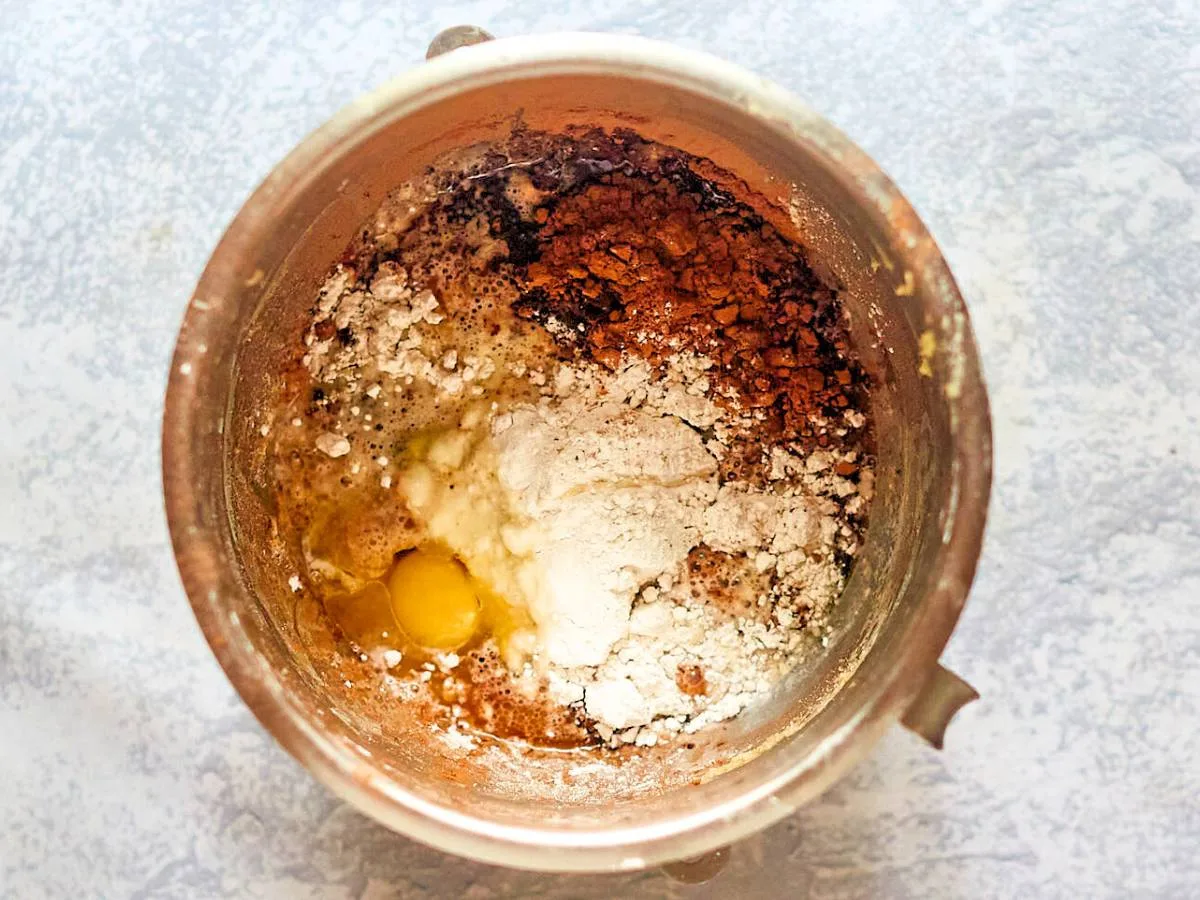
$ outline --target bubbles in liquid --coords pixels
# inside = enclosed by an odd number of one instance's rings
[[[318,517],[308,535],[308,548],[311,555],[356,578],[363,579],[381,579],[392,565],[397,552],[412,548],[417,542],[416,525],[403,507],[398,509],[396,501],[390,498],[363,497],[354,499],[335,508]]]
[[[476,647],[462,663],[467,673],[466,690],[460,701],[469,722],[478,729],[495,737],[521,740],[536,746],[563,749],[583,747],[595,742],[582,725],[577,711],[557,704],[540,689],[531,694],[525,685],[519,686],[493,646]]]

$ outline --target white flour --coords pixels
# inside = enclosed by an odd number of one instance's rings
[[[548,662],[566,667],[601,665],[626,630],[633,598],[641,585],[677,568],[700,539],[703,508],[717,496],[716,463],[696,433],[678,419],[656,415],[586,395],[575,395],[560,404],[518,408],[494,426],[501,484],[512,494],[519,513],[540,526],[541,540],[535,554],[544,577],[544,592],[530,606]]]
[[[705,361],[690,357],[655,381],[645,363],[631,363],[614,374],[593,365],[568,369],[566,395],[515,411],[495,424],[501,479],[523,513],[545,530],[538,556],[547,577],[545,608],[534,616],[549,661],[551,692],[563,702],[581,702],[606,739],[655,742],[662,731],[691,730],[732,716],[770,692],[814,640],[791,625],[801,612],[816,611],[815,626],[841,589],[841,574],[828,553],[823,561],[811,560],[807,551],[831,545],[838,523],[834,504],[792,484],[765,490],[738,483],[717,484],[717,459],[700,435],[673,413],[683,408],[710,425],[720,417],[682,387]],[[688,553],[700,546],[746,559],[748,573],[774,574],[780,589],[771,614],[753,617],[725,615],[702,599],[706,588],[688,575]],[[678,672],[693,667],[704,674],[704,695],[687,694],[678,683]]]
[[[753,413],[732,414],[709,399],[708,360],[681,353],[656,373],[644,361],[627,359],[614,372],[592,363],[560,364],[547,373],[517,365],[505,375],[538,385],[541,400],[502,409],[481,399],[399,472],[395,487],[431,537],[445,544],[510,603],[527,610],[537,628],[514,639],[509,665],[530,660],[560,703],[580,705],[606,741],[647,744],[733,716],[768,693],[816,644],[843,580],[833,552],[844,524],[834,496],[861,502],[856,484],[833,473],[837,455],[817,452],[805,458],[775,447],[764,463],[770,477],[765,486],[717,479],[718,465],[733,429],[751,422]],[[443,317],[432,293],[409,291],[403,271],[392,267],[376,278],[369,292],[337,273],[322,292],[318,316],[352,328],[363,339],[348,347],[310,335],[307,362],[315,378],[357,386],[363,364],[374,365],[373,376],[425,382],[447,396],[481,393],[496,367],[443,346],[436,331]],[[318,446],[331,457],[347,456],[349,436],[327,433]],[[698,553],[715,560],[715,575],[705,576],[696,563]],[[716,603],[714,583],[728,602]]]

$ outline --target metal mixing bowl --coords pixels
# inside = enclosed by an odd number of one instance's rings
[[[963,606],[980,549],[990,482],[991,447],[987,400],[964,304],[941,255],[912,209],[877,166],[835,129],[788,95],[751,74],[705,55],[631,37],[575,34],[499,40],[448,52],[351,105],[289,154],[247,202],[215,250],[187,310],[171,370],[164,422],[164,479],[171,534],[186,590],[205,634],[232,682],[264,725],[318,778],[358,808],[399,832],[454,853],[502,864],[549,870],[617,870],[694,857],[766,827],[831,785],[898,719],[939,745],[947,720],[975,692],[937,663]],[[622,128],[715,162],[768,199],[763,215],[798,240],[841,282],[854,345],[874,383],[872,406],[878,445],[877,488],[866,540],[839,608],[836,637],[820,660],[793,675],[768,703],[697,739],[695,748],[650,754],[635,777],[571,769],[579,762],[559,754],[498,769],[451,755],[417,733],[398,741],[344,708],[303,656],[287,581],[294,563],[275,535],[261,449],[252,424],[296,345],[317,287],[358,226],[391,189],[456,147],[505,138],[518,118],[526,127],[554,132],[570,124]]]

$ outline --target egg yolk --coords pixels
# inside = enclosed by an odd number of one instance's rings
[[[481,605],[478,595],[465,568],[450,555],[434,550],[419,549],[408,552],[398,560],[388,577],[387,586],[396,620],[409,639],[419,646],[433,650],[448,651],[458,649],[471,639],[480,623]]]

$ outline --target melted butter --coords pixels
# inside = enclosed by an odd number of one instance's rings
[[[469,573],[444,547],[429,545],[400,554],[382,580],[369,580],[360,589],[326,597],[325,609],[345,637],[360,651],[397,650],[402,654],[400,663],[389,668],[392,675],[402,677],[420,673],[422,663],[436,658],[436,654],[459,650],[463,661],[451,677],[433,678],[431,686],[435,697],[480,732],[502,740],[516,740],[548,749],[566,750],[593,745],[594,739],[582,725],[577,711],[559,706],[545,695],[544,689],[532,696],[516,687],[502,650],[533,631],[530,619]]]
[[[465,410],[457,426],[410,431],[394,456],[400,464],[391,489],[356,488],[340,495],[337,502],[317,511],[303,541],[311,572],[317,573],[326,612],[357,653],[396,650],[402,658],[388,667],[392,677],[424,677],[428,661],[441,665],[438,655],[456,652],[463,661],[457,671],[432,679],[433,694],[482,732],[503,738],[518,738],[540,746],[581,746],[592,740],[572,710],[562,710],[540,691],[518,690],[512,678],[535,651],[536,631],[527,600],[539,588],[536,527],[514,515],[498,475],[494,449],[484,424],[484,408]]]
[[[346,638],[362,649],[390,648],[395,646],[399,632],[397,621],[392,609],[391,597],[387,587],[379,581],[370,581],[360,589],[346,594],[338,594],[325,598],[326,611],[342,631]]]
[[[509,603],[480,579],[473,579],[482,603],[483,634],[494,637],[503,657],[513,669],[532,652],[532,640],[534,633],[534,623],[526,611]]]
[[[384,581],[398,554],[416,547],[421,542],[421,533],[409,510],[393,496],[382,491],[354,492],[340,503],[319,510],[306,536],[305,550],[310,560],[316,561],[325,574],[352,589],[367,581]]]
[[[397,649],[407,657],[428,658],[433,654],[477,646],[493,638],[505,658],[520,658],[528,651],[524,637],[532,633],[532,622],[526,613],[510,604],[492,584],[472,574],[461,559],[440,543],[427,541],[417,546],[414,526],[403,509],[396,509],[394,496],[390,507],[375,504],[361,509],[362,496],[317,515],[305,543],[312,569],[322,575],[324,608],[346,638],[360,650]]]

